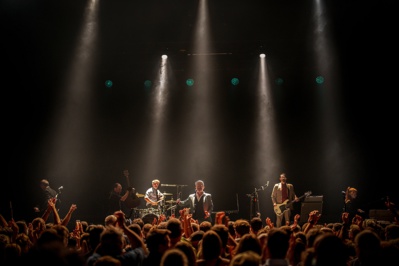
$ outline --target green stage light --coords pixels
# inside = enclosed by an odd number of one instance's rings
[[[232,78],[231,80],[231,84],[235,86],[237,86],[239,83],[239,79],[237,78]]]
[[[107,80],[105,81],[105,85],[107,88],[111,88],[113,86],[113,82],[111,80]]]
[[[187,86],[191,86],[190,87],[194,85],[194,79],[187,79],[186,82]]]
[[[277,78],[275,81],[276,84],[278,85],[282,85],[284,82],[285,81],[281,78]]]
[[[325,80],[323,76],[317,76],[315,80],[317,84],[323,84]]]
[[[149,80],[145,80],[144,84],[145,88],[151,88],[152,84],[153,83]]]

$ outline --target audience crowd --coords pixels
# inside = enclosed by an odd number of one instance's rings
[[[34,218],[32,221],[14,220],[7,221],[0,213],[0,265],[46,265],[103,266],[107,265],[124,266],[132,265],[171,266],[234,265],[272,266],[276,265],[305,266],[335,266],[396,265],[399,261],[399,218],[394,203],[389,202],[386,207],[392,211],[394,219],[389,223],[379,223],[378,221],[357,216],[350,220],[349,213],[343,211],[340,223],[319,223],[321,214],[316,210],[310,212],[306,223],[299,224],[300,215],[296,214],[293,220],[279,227],[275,226],[268,216],[264,221],[259,217],[254,217],[250,220],[242,219],[232,220],[223,212],[217,212],[213,223],[206,221],[198,223],[186,209],[179,211],[177,216],[168,217],[161,215],[150,222],[145,223],[141,218],[127,219],[125,213],[118,211],[104,218],[104,224],[92,224],[87,221],[76,220],[76,224],[69,224],[77,206],[72,205],[66,215],[61,219],[55,205],[55,200],[49,200],[47,209],[41,217]],[[51,223],[48,219],[51,214]]]

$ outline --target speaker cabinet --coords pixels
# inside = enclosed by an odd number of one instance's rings
[[[321,215],[322,213],[322,202],[304,202],[302,203],[301,204],[301,212],[300,223],[305,223],[307,222],[309,217],[309,213],[314,210],[318,210]]]
[[[390,210],[372,209],[370,210],[369,211],[369,217],[370,219],[374,219],[378,221],[387,221],[392,222],[394,219],[394,217]]]

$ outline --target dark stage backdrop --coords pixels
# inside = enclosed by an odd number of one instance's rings
[[[232,211],[232,218],[250,218],[251,200],[249,195],[269,181],[269,186],[257,192],[261,218],[274,217],[270,196],[272,187],[281,172],[286,172],[290,183],[294,184],[298,197],[310,190],[312,195],[323,195],[323,222],[339,221],[343,205],[342,191],[349,186],[357,187],[365,209],[382,209],[386,195],[399,204],[394,182],[397,175],[395,149],[397,145],[396,112],[396,72],[392,66],[398,57],[398,41],[393,37],[397,20],[392,1],[325,1],[328,19],[325,25],[330,31],[329,45],[335,48],[333,56],[336,65],[331,76],[340,78],[322,88],[315,86],[314,45],[310,40],[316,19],[312,12],[312,1],[234,1],[228,0],[208,1],[212,36],[211,45],[217,51],[234,53],[211,58],[218,64],[203,70],[210,93],[206,106],[209,117],[191,116],[202,104],[196,93],[201,86],[201,80],[191,89],[183,83],[190,74],[189,67],[196,59],[186,55],[191,51],[198,1],[149,0],[142,4],[135,1],[101,1],[98,8],[96,41],[81,51],[81,58],[89,54],[94,63],[88,66],[75,63],[77,47],[82,39],[86,1],[31,1],[27,3],[1,2],[2,63],[3,165],[0,213],[7,218],[28,219],[32,217],[33,198],[41,178],[47,178],[53,188],[64,187],[60,196],[60,214],[64,216],[72,203],[79,207],[73,217],[97,223],[103,222],[107,196],[114,182],[124,182],[123,169],[129,169],[132,185],[142,194],[150,187],[152,179],[157,178],[163,183],[181,185],[179,192],[175,187],[161,187],[162,191],[184,198],[194,191],[194,180],[204,179],[207,192],[212,193],[216,211]],[[264,158],[264,165],[255,164],[259,143],[255,140],[257,116],[256,70],[259,50],[266,50],[270,79],[284,78],[283,86],[271,81],[278,144],[279,161],[274,163],[273,158]],[[172,76],[168,94],[169,104],[161,130],[154,130],[152,102],[155,90],[144,88],[144,81],[156,75],[159,57],[164,51],[170,54]],[[336,112],[324,119],[319,107],[324,104],[323,90],[335,91],[338,101],[334,103]],[[333,132],[320,130],[321,125],[333,124],[338,117],[342,121]],[[72,82],[76,76],[89,70],[84,84]],[[235,76],[240,78],[239,86],[233,87],[228,81]],[[157,143],[148,141],[155,132],[162,132]],[[69,109],[70,118],[61,117],[61,110]],[[110,89],[104,85],[108,78],[115,82]],[[76,98],[66,99],[69,91],[75,91]],[[295,213],[301,213],[301,203],[295,205]],[[90,96],[78,93],[90,90]],[[81,107],[82,99],[89,105]],[[82,116],[88,119],[79,124]]]

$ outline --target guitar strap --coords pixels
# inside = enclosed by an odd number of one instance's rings
[[[289,192],[288,189],[287,184],[282,184],[282,202],[283,202],[287,199],[288,199]]]
[[[159,200],[158,191],[157,189],[154,189],[154,192],[156,196],[156,201],[158,201]]]

